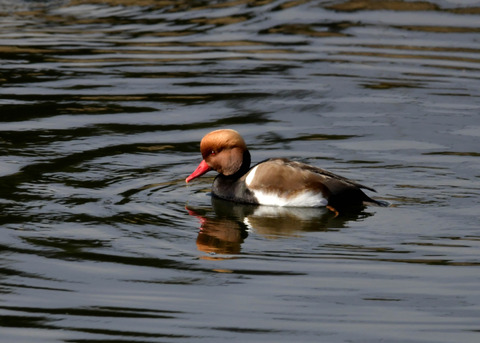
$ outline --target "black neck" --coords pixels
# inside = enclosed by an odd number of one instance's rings
[[[245,150],[243,154],[243,157],[242,164],[239,170],[235,173],[229,176],[228,177],[228,178],[237,179],[247,173],[250,168],[251,160],[251,156],[248,150]]]
[[[258,203],[253,194],[246,187],[246,183],[238,180],[249,171],[250,167],[251,159],[249,151],[247,149],[243,155],[243,161],[241,167],[235,174],[227,176],[222,174],[218,174],[214,181],[212,189],[212,194],[217,197],[228,200],[244,203],[256,204]]]

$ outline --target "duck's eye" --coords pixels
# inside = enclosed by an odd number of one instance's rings
[[[213,149],[210,153],[211,155],[215,155],[216,153],[215,149],[214,151]]]

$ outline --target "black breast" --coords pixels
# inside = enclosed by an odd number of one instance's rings
[[[212,195],[222,199],[241,203],[254,204],[258,204],[258,201],[254,195],[246,186],[245,182],[235,177],[221,175],[220,173],[215,179],[213,183],[212,190]]]

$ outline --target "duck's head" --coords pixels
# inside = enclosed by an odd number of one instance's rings
[[[244,140],[237,131],[230,129],[222,129],[220,130],[212,131],[203,137],[200,144],[200,150],[204,161],[202,161],[194,172],[185,179],[187,183],[193,179],[198,177],[211,170],[214,170],[226,176],[232,175],[238,172],[244,163],[244,155],[248,150]]]

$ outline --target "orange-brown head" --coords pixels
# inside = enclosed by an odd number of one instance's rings
[[[235,174],[241,167],[243,163],[244,154],[247,149],[245,142],[241,136],[237,131],[229,129],[223,129],[219,130],[213,131],[203,137],[200,144],[200,149],[203,159],[203,160],[194,172],[185,179],[187,183],[193,179],[200,176],[213,169],[219,173],[227,176]]]

